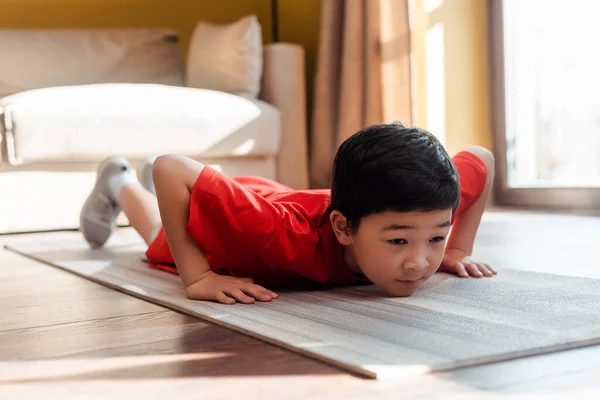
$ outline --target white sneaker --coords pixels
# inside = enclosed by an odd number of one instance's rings
[[[83,206],[80,216],[80,229],[84,237],[92,248],[98,248],[103,246],[107,241],[116,227],[116,221],[121,209],[116,198],[112,193],[108,180],[118,174],[130,173],[133,174],[133,170],[126,159],[122,157],[112,157],[105,160],[99,165],[97,175],[95,186]]]

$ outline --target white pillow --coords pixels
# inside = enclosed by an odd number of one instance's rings
[[[220,25],[204,22],[199,22],[193,33],[188,54],[187,67],[187,87],[216,90],[256,99],[260,90],[263,66],[263,51],[261,27],[255,15],[250,15],[228,25]]]

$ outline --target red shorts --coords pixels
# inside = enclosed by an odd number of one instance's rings
[[[190,215],[186,230],[205,252],[211,269],[216,272],[249,277],[262,276],[265,283],[271,278],[278,282],[293,281],[296,276],[319,282],[343,281],[348,277],[336,265],[332,266],[340,246],[333,236],[329,222],[322,219],[330,201],[330,190],[296,191],[278,183],[259,177],[245,177],[229,178],[206,166],[194,185],[190,200]],[[453,216],[453,220],[467,210],[482,193],[486,180],[486,169],[482,161],[472,153],[460,152],[452,159],[458,171],[460,183],[460,204]],[[159,233],[146,252],[147,259],[153,267],[176,273],[172,256],[163,229]]]

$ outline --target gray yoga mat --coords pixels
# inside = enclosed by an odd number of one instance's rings
[[[461,279],[445,274],[437,274],[410,298],[389,298],[373,286],[317,291],[298,291],[280,292],[280,299],[269,303],[225,305],[186,299],[178,277],[149,267],[141,259],[144,249],[143,243],[129,232],[121,232],[111,239],[110,246],[102,250],[90,250],[82,239],[73,238],[32,240],[6,246],[11,250],[137,297],[213,322],[364,376],[374,378],[396,378],[413,374],[447,370],[514,358],[551,352],[600,343],[600,280],[562,276],[504,269],[493,279]]]

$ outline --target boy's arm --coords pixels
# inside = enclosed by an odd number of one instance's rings
[[[488,182],[486,180],[486,185],[481,195],[473,204],[473,205],[457,218],[453,225],[452,230],[447,245],[446,250],[458,250],[465,254],[465,256],[472,254],[475,237],[482,217],[489,194]]]
[[[461,276],[466,277],[470,275],[478,277],[487,276],[491,276],[497,272],[488,265],[473,260],[469,257],[472,253],[476,234],[487,202],[492,189],[494,176],[494,161],[493,157],[489,151],[482,148],[476,147],[467,149],[481,159],[486,167],[487,173],[485,185],[479,198],[461,215],[455,221],[449,238],[440,270],[445,271],[454,272]]]
[[[186,227],[188,222],[191,192],[195,182],[205,165],[183,157],[169,155],[157,158],[154,163],[153,170],[153,176],[161,218],[168,244],[189,298],[201,300],[214,300],[228,304],[234,304],[236,300],[245,303],[252,303],[255,299],[266,301],[276,298],[276,294],[258,285],[253,284],[251,279],[222,276],[212,272],[203,251],[187,232]]]
[[[204,253],[201,248],[197,245],[186,231],[187,224],[189,217],[189,204],[191,192],[187,185],[177,182],[172,179],[162,179],[161,174],[169,175],[168,167],[162,158],[155,160],[153,171],[155,185],[161,218],[168,244],[176,264],[177,269],[186,289],[206,276],[211,270]]]

